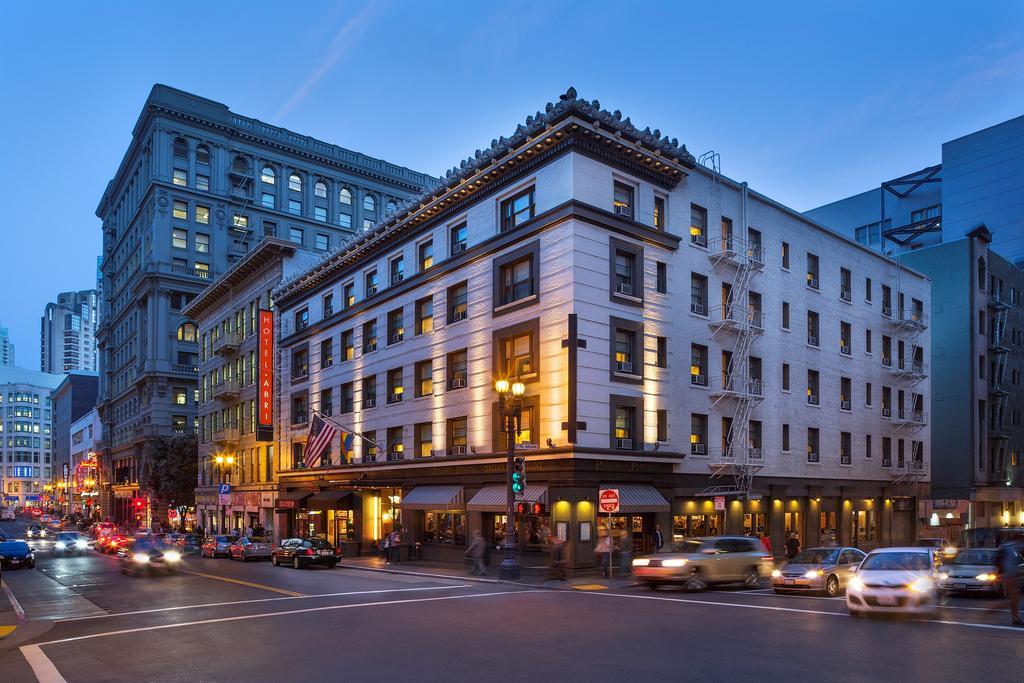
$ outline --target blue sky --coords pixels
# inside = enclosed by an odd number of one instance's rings
[[[406,3],[395,0],[284,3],[252,1],[210,3],[19,3],[6,6],[0,32],[0,124],[6,133],[0,175],[7,221],[3,240],[7,289],[0,301],[0,321],[10,328],[21,367],[38,368],[39,316],[58,291],[92,287],[101,234],[94,210],[129,141],[130,132],[152,83],[166,83],[225,103],[234,111],[437,175],[515,126],[573,84],[583,96],[679,139],[696,155],[713,148],[721,154],[723,172],[799,210],[812,208],[939,160],[941,142],[1024,113],[1024,3],[788,3],[461,2]]]

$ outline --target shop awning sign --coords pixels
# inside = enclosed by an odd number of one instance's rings
[[[618,489],[601,489],[599,492],[599,508],[602,513],[610,514],[619,512],[620,498]]]

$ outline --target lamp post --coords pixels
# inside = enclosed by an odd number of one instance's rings
[[[505,557],[499,568],[499,577],[504,580],[519,580],[521,576],[521,568],[518,562],[514,537],[514,495],[512,486],[515,440],[520,432],[521,423],[522,396],[526,387],[518,381],[512,383],[503,378],[496,381],[495,388],[498,395],[499,418],[507,440],[506,489],[507,494],[506,529],[504,541]]]
[[[219,483],[224,483],[225,471],[233,466],[235,459],[233,455],[227,455],[219,454],[213,457],[213,461],[217,466],[220,474],[219,479]],[[225,533],[224,524],[224,518],[226,514],[226,506],[222,505],[218,502],[219,515],[218,524],[218,533]],[[218,487],[218,498],[220,496]]]

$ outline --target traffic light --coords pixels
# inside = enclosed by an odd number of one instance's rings
[[[546,514],[546,508],[545,504],[538,502],[534,502],[531,506],[530,514],[537,516],[542,516]]]
[[[528,513],[529,504],[525,502],[519,501],[521,502],[516,503],[516,513],[522,515]]]
[[[537,502],[530,503],[524,501],[516,502],[516,513],[522,515],[544,516],[547,512],[545,504]]]
[[[526,467],[525,457],[518,456],[513,459],[512,488],[512,492],[516,497],[520,497],[525,493],[526,475],[525,471]]]

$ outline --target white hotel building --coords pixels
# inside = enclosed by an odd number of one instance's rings
[[[779,550],[788,531],[808,546],[827,536],[866,547],[914,539],[917,490],[928,481],[930,447],[927,427],[930,281],[701,165],[677,142],[635,126],[570,92],[449,174],[441,185],[385,218],[380,226],[274,290],[281,331],[280,438],[278,529],[293,534],[326,534],[334,542],[356,537],[365,549],[397,522],[426,557],[460,559],[467,536],[479,528],[490,541],[500,535],[504,518],[505,444],[498,430],[494,378],[515,376],[525,383],[523,441],[527,464],[528,499],[547,503],[546,514],[526,519],[528,552],[541,550],[548,532],[567,535],[576,568],[593,564],[593,547],[605,521],[594,513],[599,488],[619,487],[624,505],[612,526],[632,532],[637,549],[648,548],[655,522],[675,537],[763,531]],[[361,435],[345,460],[337,436],[328,459],[305,469],[302,454],[313,409]]]

